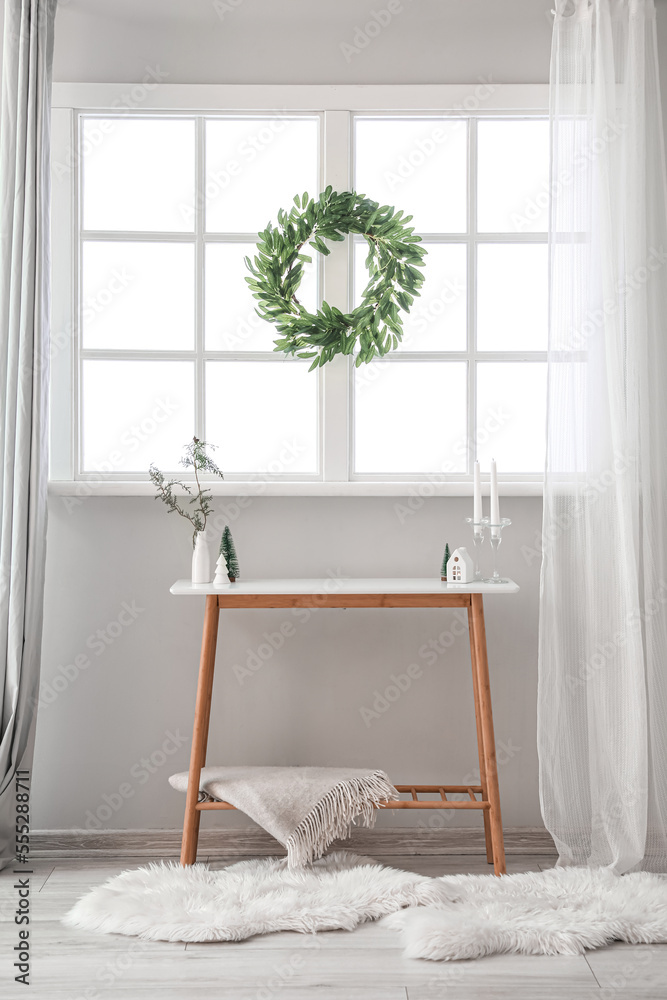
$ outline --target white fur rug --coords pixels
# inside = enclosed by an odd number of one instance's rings
[[[473,959],[494,953],[573,955],[619,940],[633,944],[667,943],[667,878],[642,872],[619,877],[604,869],[561,868],[542,872],[507,875],[499,878],[492,875],[461,875],[438,878],[449,896],[434,906],[407,909],[387,917],[383,923],[401,931],[407,957],[435,960]]]
[[[407,956],[435,960],[471,959],[494,953],[575,954],[619,940],[639,944],[667,942],[667,878],[643,873],[617,877],[606,870],[562,869],[497,877],[462,875],[431,878],[382,866],[371,859],[338,851],[304,869],[289,871],[285,859],[257,859],[212,872],[202,864],[184,868],[175,863],[155,864],[118,875],[81,898],[63,920],[68,926],[87,930],[137,936],[151,940],[184,941],[238,941],[255,935],[287,930],[305,933],[337,929],[352,930],[361,923],[385,917],[384,924],[401,931]]]
[[[336,929],[353,930],[359,923],[375,920],[402,907],[432,904],[442,900],[443,888],[436,879],[378,865],[374,860],[345,852],[335,852],[301,870],[288,870],[286,859],[268,858],[242,862],[214,872],[200,864],[185,868],[176,863],[153,864],[115,876],[80,899],[63,920],[68,926],[88,930],[133,935],[152,940],[183,941],[237,941],[256,935],[285,930],[307,933]]]

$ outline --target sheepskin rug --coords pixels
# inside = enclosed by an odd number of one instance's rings
[[[256,935],[285,930],[307,933],[337,929],[354,930],[360,923],[385,917],[383,924],[400,932],[407,957],[435,960],[473,959],[494,953],[555,954],[573,955],[619,940],[636,944],[667,943],[667,878],[643,873],[618,877],[607,870],[567,868],[511,875],[461,875],[432,878],[386,867],[362,856],[337,851],[301,870],[288,870],[285,859],[256,859],[213,871],[200,864],[185,868],[175,863],[154,864],[113,877],[81,898],[63,920],[69,927],[167,941],[238,941]]]
[[[620,877],[605,869],[560,868],[542,872],[507,875],[497,878],[492,875],[467,875],[449,876],[436,880],[447,889],[437,905],[403,910],[385,918],[384,923],[401,932],[407,957],[435,960],[472,959],[495,953],[511,952],[532,955],[574,955],[606,945],[616,940],[634,944],[667,943],[667,878],[646,873],[631,874]]]
[[[285,930],[306,933],[337,929],[353,930],[359,923],[375,920],[402,907],[427,905],[441,901],[445,890],[435,879],[383,866],[372,859],[337,851],[303,869],[288,870],[287,859],[264,858],[238,863],[218,871],[199,864],[184,868],[175,862],[154,864],[113,877],[81,898],[63,920],[66,925],[80,929],[137,936],[150,940],[198,942],[243,940],[251,936]]]

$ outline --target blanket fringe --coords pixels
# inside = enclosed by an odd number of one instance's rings
[[[322,857],[325,850],[334,840],[349,838],[353,824],[359,819],[364,827],[371,828],[375,825],[377,806],[400,797],[385,772],[378,770],[360,778],[352,778],[339,782],[320,800],[312,811],[305,817],[286,842],[288,867],[292,869],[302,867]]]

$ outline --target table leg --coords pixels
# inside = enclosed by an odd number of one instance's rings
[[[201,813],[196,808],[198,797],[201,769],[205,765],[210,713],[219,617],[218,598],[214,595],[207,595],[204,622],[193,731],[181,853],[181,865],[190,865],[196,861],[199,827]]]
[[[486,766],[479,694],[479,685],[475,655],[475,624],[473,619],[472,606],[468,607],[469,636],[471,656],[474,707],[477,733],[478,755],[480,775],[480,784],[482,788],[482,799],[488,801],[488,786]],[[487,862],[492,865],[494,862],[489,810],[485,809],[483,813]]]
[[[495,874],[500,875],[506,873],[504,847],[493,721],[482,594],[471,594],[471,619],[473,626],[472,644],[473,656],[473,669],[476,674],[484,760],[486,779],[488,799],[490,803],[489,822]]]

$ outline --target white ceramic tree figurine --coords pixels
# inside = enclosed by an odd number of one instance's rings
[[[216,571],[214,579],[214,583],[215,587],[224,585],[229,582],[226,563],[224,555],[221,553],[216,562]]]

